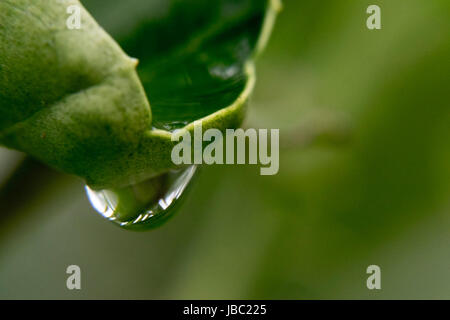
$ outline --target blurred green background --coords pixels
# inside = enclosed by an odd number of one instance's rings
[[[180,210],[172,220],[157,230],[144,233],[125,231],[104,220],[91,208],[79,179],[58,173],[30,160],[8,180],[22,156],[0,148],[0,298],[113,299],[323,299],[353,298],[370,299],[450,298],[450,126],[449,89],[450,61],[449,30],[450,4],[449,0],[367,1],[333,0],[313,1],[285,0],[269,46],[257,64],[258,79],[246,126],[280,129],[280,172],[274,176],[260,176],[257,166],[218,166],[204,167]],[[72,264],[80,265],[82,273],[82,291],[66,290],[66,267]],[[366,289],[366,267],[372,264],[380,265],[382,291]],[[371,4],[381,5],[382,30],[368,30],[366,8]],[[116,1],[116,14],[126,14],[127,10],[143,10],[148,1]],[[111,32],[116,28],[113,15],[98,20]],[[105,1],[83,1],[94,13]]]

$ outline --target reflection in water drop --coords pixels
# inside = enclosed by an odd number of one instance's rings
[[[181,197],[191,181],[196,171],[197,166],[191,166],[187,168],[179,170],[174,170],[159,176],[137,184],[120,189],[95,191],[86,186],[87,195],[93,207],[104,217],[109,220],[126,229],[143,230],[153,228],[165,222],[174,212]]]
[[[164,122],[154,121],[152,129],[160,129],[172,132],[178,129],[180,129],[188,125],[190,123],[187,121],[168,121]]]

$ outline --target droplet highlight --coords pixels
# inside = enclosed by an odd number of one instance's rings
[[[138,230],[146,230],[154,228],[160,225],[169,219],[176,210],[181,199],[188,188],[197,170],[197,166],[193,165],[183,169],[170,171],[157,177],[124,188],[120,188],[112,190],[93,190],[87,186],[85,187],[87,195],[91,204],[96,211],[103,217],[125,229]]]

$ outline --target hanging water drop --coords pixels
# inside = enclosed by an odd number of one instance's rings
[[[126,229],[139,230],[144,230],[153,228],[165,222],[174,212],[182,196],[186,190],[195,174],[197,166],[190,166],[186,168],[178,170],[173,170],[159,176],[128,187],[111,190],[104,190],[96,191],[86,186],[86,193],[94,209],[105,218]]]

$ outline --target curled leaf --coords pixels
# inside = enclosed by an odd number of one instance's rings
[[[120,15],[128,21],[116,36],[121,47],[104,31],[77,0],[0,0],[0,144],[23,151],[60,170],[80,176],[94,189],[126,186],[160,174],[175,167],[169,156],[172,148],[171,131],[176,128],[185,127],[192,131],[192,121],[202,119],[204,128],[212,127],[221,129],[238,127],[243,120],[245,105],[254,84],[254,72],[253,59],[267,40],[279,3],[272,0],[166,1],[167,9],[156,15],[140,11],[134,16]],[[68,15],[66,10],[69,5],[81,6],[81,29],[69,30],[66,25]],[[88,5],[92,4],[94,15],[101,19],[114,9],[114,3],[95,8],[95,1],[84,1]],[[128,54],[140,60],[136,73],[137,60],[130,58]]]

